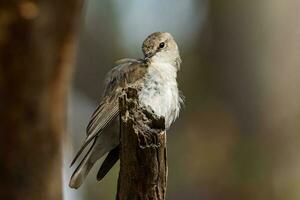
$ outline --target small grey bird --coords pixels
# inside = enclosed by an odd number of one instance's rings
[[[100,181],[119,159],[119,147],[118,116],[119,114],[118,99],[122,93],[122,88],[131,87],[138,89],[139,103],[144,106],[150,107],[156,115],[165,117],[165,126],[167,130],[178,116],[181,104],[183,101],[179,93],[176,80],[177,72],[180,68],[181,60],[177,44],[171,35],[166,32],[156,32],[147,37],[143,43],[142,48],[145,57],[141,59],[123,59],[116,62],[116,66],[108,73],[105,85],[105,89],[103,97],[98,107],[92,116],[86,130],[87,134],[86,138],[81,148],[70,165],[72,166],[88,144],[93,142],[90,148],[74,172],[70,180],[69,186],[76,189],[80,186],[92,167],[96,161],[109,152],[98,173],[97,178]]]

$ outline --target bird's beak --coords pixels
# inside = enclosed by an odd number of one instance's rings
[[[154,56],[156,54],[154,53],[147,53],[149,54],[145,54],[145,58],[143,59],[147,60]]]

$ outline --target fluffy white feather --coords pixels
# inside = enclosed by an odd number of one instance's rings
[[[179,94],[177,84],[176,78],[177,74],[177,68],[171,64],[162,60],[156,57],[150,65],[149,65],[147,73],[145,77],[144,87],[142,89],[139,94],[139,100],[142,105],[148,106],[154,111],[156,115],[165,117],[165,122],[166,128],[169,128],[173,121],[178,117],[180,109],[180,103],[182,103],[182,100]]]

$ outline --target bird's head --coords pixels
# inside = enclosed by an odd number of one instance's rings
[[[145,57],[144,59],[153,62],[158,62],[169,63],[176,67],[178,69],[179,69],[181,61],[181,60],[177,44],[171,34],[166,32],[155,32],[147,37],[144,41],[142,47],[143,52]]]

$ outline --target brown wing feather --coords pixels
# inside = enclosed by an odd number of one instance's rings
[[[131,59],[124,59],[118,62],[118,66],[115,67],[108,73],[105,85],[106,85],[103,99],[102,100],[97,108],[93,114],[89,123],[87,127],[86,132],[87,136],[82,146],[71,163],[71,167],[75,163],[77,159],[86,147],[106,126],[118,116],[119,112],[118,99],[122,91],[122,88],[126,87],[127,84],[134,83],[144,75],[146,70],[145,64],[139,61]]]
[[[117,117],[119,113],[118,101],[116,98],[111,101],[113,102],[106,101],[105,103],[101,103],[100,105],[93,116],[88,126],[87,131],[87,136],[83,144],[71,163],[71,166],[75,163],[77,159],[81,154],[86,147],[103,129],[113,120]]]

